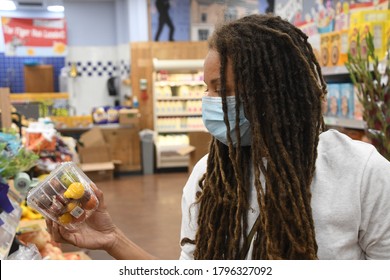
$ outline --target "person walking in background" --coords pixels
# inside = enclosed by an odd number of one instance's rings
[[[274,4],[275,0],[267,0],[268,5],[265,11],[267,13],[274,13]]]
[[[320,66],[308,41],[307,35],[287,21],[271,15],[252,15],[219,26],[209,40],[209,50],[204,63],[204,79],[207,89],[202,99],[202,117],[206,128],[213,137],[209,146],[209,153],[196,164],[183,190],[180,259],[290,259],[390,259],[390,164],[372,145],[354,140],[335,130],[326,130],[321,109],[327,90]],[[98,210],[72,232],[57,224],[47,221],[49,231],[57,242],[67,242],[83,248],[106,250],[113,257],[119,259],[150,259],[155,258],[126,237],[122,231],[114,224],[105,206],[102,191],[95,189],[100,202]]]
[[[163,28],[165,24],[169,27],[169,41],[174,41],[174,37],[173,37],[175,29],[169,14],[169,10],[170,6],[169,0],[156,0],[156,7],[159,13],[159,20],[157,32],[155,36],[155,41],[159,41],[160,36]]]

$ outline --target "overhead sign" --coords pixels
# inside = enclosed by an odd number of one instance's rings
[[[66,24],[65,19],[36,19],[18,18],[2,17],[2,26],[5,45],[5,54],[11,56],[65,56],[67,49],[67,43]]]

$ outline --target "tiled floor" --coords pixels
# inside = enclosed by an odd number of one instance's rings
[[[181,172],[179,173],[164,173],[149,175],[136,175],[124,176],[109,182],[103,182],[97,183],[98,187],[104,192],[104,197],[109,211],[114,221],[130,239],[143,248],[160,259],[169,259],[173,260],[179,258],[180,250],[179,244],[180,240],[181,206],[181,200],[182,190],[188,177],[188,172]],[[108,260],[113,258],[103,251],[85,251],[93,259],[99,259]],[[67,251],[79,250],[67,244],[62,250]]]

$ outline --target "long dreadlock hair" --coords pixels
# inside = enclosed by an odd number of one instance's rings
[[[234,147],[228,132],[228,147],[214,138],[210,143],[207,170],[199,182],[202,192],[198,193],[197,201],[199,205],[198,228],[194,241],[184,237],[181,244],[190,243],[195,244],[194,259],[241,259],[240,248],[246,245],[247,241],[249,201],[248,194],[252,184],[250,178],[252,173],[260,211],[260,222],[256,228],[252,259],[317,259],[317,249],[311,205],[311,192],[310,188],[314,173],[319,133],[325,128],[321,112],[321,103],[326,93],[326,87],[320,68],[305,34],[297,28],[279,17],[268,15],[251,15],[223,25],[216,29],[209,41],[209,48],[219,52],[221,63],[220,67],[221,91],[225,124],[230,129],[227,116],[226,93],[226,72],[228,59],[233,65],[236,99],[236,135],[240,135],[239,130],[239,108],[242,103],[245,114],[251,125],[252,137],[251,147],[240,147],[240,138]],[[265,176],[266,186],[262,185],[260,178],[261,173]]]

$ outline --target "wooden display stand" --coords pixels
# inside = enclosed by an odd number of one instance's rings
[[[11,114],[11,102],[10,97],[9,88],[0,88],[0,103],[1,123],[1,128],[10,128],[12,123]]]
[[[177,59],[204,59],[208,50],[207,42],[202,41],[200,42],[141,42],[131,43],[132,72],[131,77],[132,91],[134,96],[138,97],[139,103],[139,108],[141,116],[140,121],[140,129],[154,129],[153,94],[153,59],[168,59],[172,60]],[[147,86],[146,91],[141,92],[140,83],[140,79],[147,79]]]

